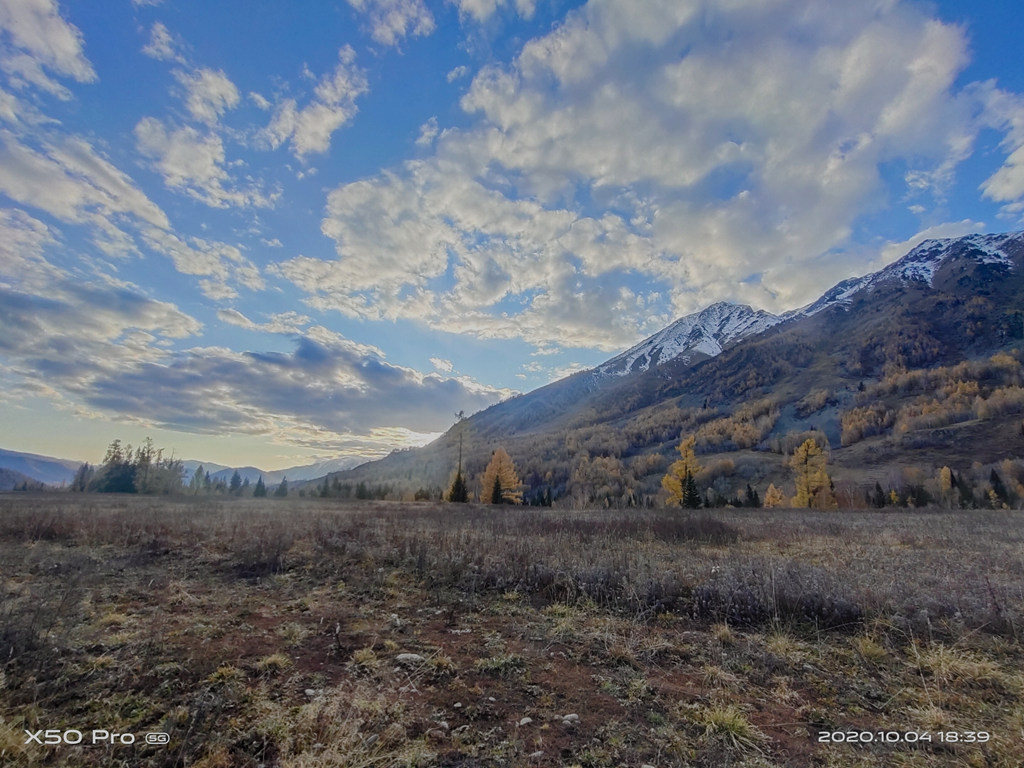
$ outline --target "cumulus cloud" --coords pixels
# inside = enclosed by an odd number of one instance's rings
[[[175,71],[175,78],[186,88],[186,105],[193,118],[208,125],[215,125],[224,112],[237,106],[240,100],[239,91],[223,71],[200,68],[192,72]]]
[[[236,286],[241,285],[253,291],[259,291],[265,289],[265,283],[257,267],[245,257],[238,247],[218,241],[192,237],[186,239],[169,230],[149,228],[142,232],[143,240],[150,248],[170,258],[178,272],[203,278],[198,285],[207,297],[218,301],[236,298],[238,294]]]
[[[451,373],[454,368],[453,363],[449,360],[443,358],[431,357],[430,361],[436,370],[447,373]]]
[[[457,6],[461,16],[470,17],[479,22],[485,21],[495,14],[499,8],[514,7],[518,14],[528,19],[532,17],[535,10],[536,0],[448,0],[453,4]]]
[[[365,71],[357,66],[355,50],[346,45],[339,50],[339,61],[334,71],[320,78],[315,86],[313,99],[303,107],[299,107],[296,99],[290,98],[282,100],[275,108],[273,117],[269,125],[261,134],[262,140],[271,148],[276,149],[288,141],[294,155],[300,160],[312,153],[324,153],[329,149],[332,134],[352,120],[357,112],[356,99],[369,89]]]
[[[161,174],[167,187],[184,193],[214,208],[257,206],[265,207],[272,205],[274,197],[266,195],[254,185],[246,189],[231,188],[232,181],[225,167],[226,161],[223,143],[219,135],[213,131],[203,132],[189,125],[171,130],[155,117],[144,117],[134,128],[138,152],[154,162],[154,166]]]
[[[436,328],[492,337],[526,339],[542,350],[558,345],[613,349],[652,329],[652,324],[723,299],[740,300],[777,311],[799,306],[847,275],[852,258],[860,258],[864,272],[880,255],[854,241],[855,223],[899,197],[906,206],[940,201],[983,127],[1004,131],[1009,162],[986,182],[982,192],[1012,209],[1024,190],[1023,109],[993,85],[956,86],[968,58],[964,29],[935,20],[919,5],[900,2],[865,4],[799,0],[694,2],[606,0],[573,10],[552,32],[527,43],[512,64],[489,66],[476,75],[461,104],[477,122],[466,129],[437,132],[429,121],[421,131],[422,145],[432,141],[433,155],[332,190],[321,229],[336,244],[336,259],[297,257],[281,264],[277,271],[307,291],[309,305],[367,318],[413,317]],[[618,293],[631,280],[659,299],[642,306]],[[499,5],[485,1],[459,3],[462,14],[485,20]],[[908,168],[903,188],[891,190],[881,170],[898,164]]]
[[[348,0],[350,6],[368,17],[372,39],[379,43],[388,46],[396,46],[406,37],[427,36],[435,30],[434,18],[421,0]]]
[[[70,98],[70,91],[49,76],[48,72],[70,78],[78,82],[90,82],[96,79],[95,71],[85,55],[81,31],[61,18],[56,2],[52,0],[0,0],[0,67],[6,74],[10,83],[17,89],[31,85],[63,99]]]

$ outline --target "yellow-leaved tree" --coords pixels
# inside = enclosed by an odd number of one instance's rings
[[[774,508],[783,506],[785,502],[785,496],[784,492],[771,483],[765,493],[764,498],[762,503],[764,508]]]
[[[486,503],[497,504],[507,503],[512,504],[521,504],[523,495],[521,484],[515,469],[513,461],[504,449],[500,447],[493,452],[492,457],[485,470],[482,478],[480,500]]]
[[[831,480],[826,471],[827,457],[813,438],[808,438],[795,451],[790,461],[790,467],[795,471],[796,495],[792,500],[792,507],[811,507],[825,509],[838,507],[832,488]]]
[[[662,481],[662,486],[668,493],[668,503],[678,505],[685,508],[697,509],[701,506],[703,500],[696,486],[694,478],[701,471],[702,467],[696,458],[695,449],[696,437],[692,435],[680,443],[678,448],[681,458],[673,463]]]

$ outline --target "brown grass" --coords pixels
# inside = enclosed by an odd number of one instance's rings
[[[1021,513],[840,513],[729,509],[713,516],[660,512],[576,512],[429,504],[245,501],[209,503],[138,498],[53,495],[0,497],[0,765],[131,766],[693,765],[1016,765],[1024,684],[1018,635],[1024,602]],[[819,730],[902,731],[924,728],[991,733],[986,743],[818,744]],[[136,734],[140,744],[101,747],[25,745],[24,730],[101,729]],[[143,733],[168,732],[168,746],[142,745]]]

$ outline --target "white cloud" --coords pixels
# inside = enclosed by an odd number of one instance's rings
[[[435,30],[435,23],[432,15],[421,0],[348,0],[349,4],[356,10],[368,16],[372,38],[381,45],[396,46],[406,37],[427,36]]]
[[[528,19],[532,17],[535,10],[536,0],[449,0],[449,2],[457,6],[461,16],[470,17],[479,22],[487,21],[499,8],[510,7],[514,6],[518,14]]]
[[[414,143],[418,146],[430,146],[439,133],[437,118],[432,116],[429,120],[420,127],[420,134]]]
[[[447,73],[446,78],[449,83],[461,78],[468,74],[468,67],[461,65],[454,68]]]
[[[122,255],[135,250],[134,240],[127,228],[139,222],[161,228],[170,227],[166,215],[135,186],[132,180],[101,156],[84,139],[68,138],[37,148],[31,147],[11,132],[0,130],[0,191],[20,204],[44,211],[63,222],[88,225],[92,230],[94,244],[111,255]]]
[[[421,130],[422,145],[431,140],[435,154],[331,191],[321,230],[336,242],[336,260],[297,257],[280,265],[279,272],[306,290],[310,306],[368,318],[410,317],[442,329],[488,337],[527,339],[538,348],[575,345],[611,349],[635,340],[653,324],[722,299],[741,300],[776,311],[800,306],[847,274],[858,257],[863,272],[878,254],[853,237],[857,221],[889,204],[882,168],[902,163],[908,170],[901,205],[939,204],[983,126],[1006,132],[1007,165],[986,182],[984,193],[1014,207],[1024,184],[1024,109],[992,85],[956,86],[968,58],[964,29],[934,20],[918,5],[898,1],[867,4],[798,0],[697,2],[604,0],[577,8],[549,34],[527,43],[511,65],[487,67],[476,76],[461,104],[478,121],[468,129],[437,132],[429,121]],[[617,294],[628,277],[660,299],[644,306]],[[462,13],[482,19],[495,11],[496,3],[461,4]]]
[[[42,292],[57,279],[61,277],[61,273],[48,262],[44,255],[44,249],[57,243],[56,235],[48,226],[20,210],[0,208],[0,262],[4,264],[5,272],[0,274],[0,288],[15,288],[36,293]]]
[[[142,233],[145,243],[154,250],[170,258],[179,273],[205,278],[199,281],[200,289],[208,298],[219,301],[231,299],[238,297],[237,285],[253,291],[262,291],[266,286],[257,267],[245,257],[239,248],[222,242],[193,237],[187,240],[168,230],[149,228]]]
[[[260,94],[256,92],[250,92],[248,95],[249,99],[260,109],[266,111],[270,110],[272,106],[268,100]]]
[[[214,132],[203,133],[191,126],[170,130],[157,118],[145,117],[134,128],[138,151],[151,160],[163,177],[166,186],[184,193],[214,208],[257,206],[267,207],[273,204],[274,196],[268,196],[254,186],[244,189],[234,189],[229,186],[231,179],[225,167],[226,159],[222,139]]]
[[[176,70],[175,77],[186,89],[186,105],[194,119],[211,126],[216,124],[224,112],[237,106],[241,98],[236,87],[223,71],[201,68],[189,73]]]
[[[186,63],[182,50],[183,44],[171,34],[165,25],[160,22],[155,22],[151,28],[149,41],[142,49],[143,53],[157,60],[172,61],[182,64]]]
[[[262,133],[262,138],[269,147],[276,149],[284,143],[289,142],[294,155],[301,160],[311,153],[322,153],[328,150],[333,133],[352,120],[357,112],[356,99],[368,90],[368,83],[365,72],[355,64],[356,55],[353,49],[346,45],[339,50],[339,63],[333,72],[320,78],[314,90],[314,97],[305,107],[299,108],[296,99],[285,99],[277,105],[270,124]]]
[[[298,333],[312,322],[310,317],[291,311],[272,315],[266,323],[256,323],[237,310],[233,309],[218,310],[217,316],[222,322],[249,330],[278,334],[292,335]]]
[[[96,74],[84,53],[82,35],[78,29],[61,18],[58,7],[53,0],[0,0],[0,40],[6,43],[0,50],[0,67],[7,75],[12,85],[17,88],[32,85],[63,99],[71,98],[67,89],[51,78],[46,71],[70,78],[78,82],[90,82],[96,79]]]
[[[453,363],[449,360],[443,358],[431,357],[430,361],[436,370],[446,373],[450,373],[453,371],[454,367]]]

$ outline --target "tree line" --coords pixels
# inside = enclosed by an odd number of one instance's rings
[[[270,493],[261,475],[254,485],[236,469],[229,480],[213,476],[200,464],[190,476],[181,460],[165,454],[164,449],[155,447],[151,438],[147,437],[137,448],[116,438],[109,444],[102,463],[96,467],[85,462],[79,466],[70,485],[71,492],[114,493],[160,495],[220,496],[285,497],[290,493],[286,478]]]

